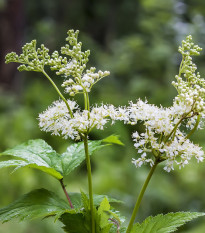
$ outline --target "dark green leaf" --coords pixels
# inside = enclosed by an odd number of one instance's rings
[[[84,216],[82,213],[75,214],[65,213],[60,217],[60,221],[64,224],[64,226],[63,228],[65,232],[70,233],[90,233],[90,231],[89,224],[91,223],[86,223]]]
[[[142,224],[136,223],[133,227],[131,231],[131,233],[168,233],[176,231],[180,226],[185,224],[187,222],[191,221],[191,220],[205,215],[205,213],[191,212],[179,212],[175,213],[169,213],[165,215],[163,215],[161,214],[154,217],[148,217]]]
[[[74,214],[70,212],[67,211],[60,216],[57,216],[60,221],[64,223],[64,227],[63,228],[66,232],[70,233],[85,232],[90,232],[91,217],[90,212],[90,207],[88,195],[83,192],[80,193],[82,194],[76,193],[71,193],[70,196],[71,199],[76,211]],[[94,208],[95,219],[96,225],[96,233],[105,233],[116,232],[117,229],[120,225],[120,218],[116,213],[111,210],[110,209],[110,205],[108,200],[105,196],[99,195],[94,195],[94,204],[97,205],[97,208]],[[111,221],[110,218],[116,220],[116,224],[115,221]],[[99,203],[100,199],[102,201]],[[120,230],[120,232],[124,232],[122,231]]]
[[[68,203],[61,199],[55,194],[54,193],[44,189],[39,189],[31,192],[23,196],[17,200],[6,207],[0,209],[0,221],[5,222],[9,221],[15,218],[17,218],[21,220],[27,219],[42,218],[55,215],[58,215],[65,212],[66,210],[70,210],[70,205],[69,207]]]

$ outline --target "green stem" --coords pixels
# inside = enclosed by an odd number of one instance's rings
[[[88,148],[88,136],[89,135],[85,134],[84,138],[83,142],[84,140],[84,146],[86,159],[87,171],[88,179],[89,195],[90,206],[91,216],[91,233],[95,233],[95,218],[94,211],[93,196],[92,183],[91,166],[89,153]]]
[[[90,111],[90,107],[89,96],[87,92],[86,94],[87,103],[87,107],[88,111]]]
[[[176,131],[179,125],[186,117],[188,115],[192,112],[192,108],[190,111],[183,116],[181,118],[177,123],[169,135],[165,138],[164,143],[165,144],[169,139],[172,135],[174,133],[176,133]]]
[[[200,121],[200,117],[202,116],[198,115],[197,118],[197,119],[196,123],[194,127],[190,132],[185,138],[187,139],[194,133],[198,126]]]
[[[65,103],[68,109],[70,116],[73,117],[72,110],[71,112],[70,106],[69,106],[67,101],[60,91],[56,85],[47,73],[43,70],[42,72],[48,79],[56,90],[59,95],[61,98]]]
[[[143,197],[150,180],[155,170],[157,165],[158,165],[158,162],[156,161],[153,166],[152,166],[150,171],[141,190],[136,203],[130,220],[126,233],[129,233],[131,230],[133,226],[135,218],[137,213]]]
[[[84,93],[84,107],[86,111],[87,109],[87,96],[85,92]]]

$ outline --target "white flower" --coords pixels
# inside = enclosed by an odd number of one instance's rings
[[[92,67],[90,70],[86,70],[86,72],[84,73],[80,72],[84,70],[84,68],[76,65],[76,60],[74,59],[66,65],[67,66],[59,70],[58,74],[64,74],[66,77],[71,75],[75,77],[74,78],[74,80],[72,79],[65,80],[62,85],[64,88],[65,86],[65,92],[71,94],[69,95],[73,96],[78,93],[90,92],[93,85],[98,82],[98,81],[104,77],[109,75],[111,73],[107,71],[102,72],[102,71],[97,72],[99,73],[95,73],[95,68]],[[73,69],[77,69],[78,75],[79,76],[74,76],[74,72]]]
[[[64,102],[62,101],[57,101],[43,113],[39,114],[39,126],[43,131],[50,132],[55,135],[62,136],[66,139],[66,138],[70,137],[72,139],[79,139],[81,134],[88,133],[94,128],[98,129],[103,130],[105,125],[110,119],[110,114],[114,115],[114,107],[110,105],[101,105],[100,107],[96,106],[95,107],[91,107],[91,111],[85,110],[81,111],[77,105],[76,102],[68,100],[68,103],[71,109],[73,116],[71,116]]]
[[[137,124],[139,120],[140,121],[144,122],[144,123],[148,129],[153,130],[157,133],[162,133],[162,132],[166,135],[168,135],[172,130],[174,126],[172,120],[173,118],[172,113],[172,109],[170,108],[164,108],[155,106],[147,103],[147,101],[143,102],[143,101],[139,99],[136,104],[130,103],[130,105],[127,110],[127,114],[123,114],[127,116],[126,121],[132,124]]]

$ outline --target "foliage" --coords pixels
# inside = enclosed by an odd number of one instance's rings
[[[10,165],[12,165],[11,163]],[[15,160],[15,162],[16,162],[16,161]],[[9,165],[9,164],[8,163],[8,165]],[[59,177],[59,179],[60,179],[60,178]]]
[[[67,209],[71,209],[67,202],[61,199],[54,193],[44,189],[37,189],[39,190],[34,190],[20,198],[8,206],[0,210],[0,219],[2,222],[6,222],[11,220],[15,218],[17,218],[21,220],[31,220],[35,218],[42,218],[50,216],[53,216],[57,214],[62,213]]]
[[[51,148],[45,141],[40,139],[31,140],[16,147],[12,149],[6,151],[0,154],[1,155],[9,155],[19,159],[17,160],[12,159],[0,162],[0,168],[7,167],[16,166],[16,170],[23,167],[29,167],[33,168],[38,169],[54,177],[59,180],[63,178],[63,177],[67,175],[78,166],[80,165],[85,158],[84,147],[82,142],[69,146],[66,151],[61,155]],[[89,141],[90,154],[104,146],[101,140],[97,141]]]
[[[60,218],[60,222],[61,220],[64,224],[63,228],[66,232],[70,233],[79,232],[89,232],[91,231],[90,226],[90,219],[89,200],[85,194],[81,193],[84,210],[79,213],[75,214],[67,212],[63,214]],[[114,233],[119,226],[120,219],[117,214],[116,214],[110,210],[110,205],[108,200],[106,197],[98,204],[98,208],[95,210],[96,228],[96,232],[99,233],[108,233],[114,231]],[[117,223],[117,226],[113,225],[115,224]],[[115,220],[116,222],[114,222],[114,218]],[[113,219],[111,218],[114,217]]]
[[[158,215],[154,217],[148,217],[147,220],[146,218],[142,224],[136,223],[131,231],[131,233],[140,233],[144,232],[149,233],[167,233],[176,231],[180,226],[194,219],[205,215],[204,213],[199,213],[191,212],[193,213],[187,212],[179,212],[177,213],[169,213],[165,215]]]

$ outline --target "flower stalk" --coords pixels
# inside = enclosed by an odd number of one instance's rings
[[[72,210],[74,208],[68,193],[66,189],[62,178],[61,180],[59,180],[62,188],[65,194],[71,208]]]
[[[137,200],[131,217],[126,233],[130,233],[131,230],[133,226],[134,222],[135,219],[141,203],[143,197],[149,183],[156,168],[159,162],[155,161],[154,165],[152,166],[148,175],[144,183]]]
[[[68,103],[63,95],[60,91],[59,89],[47,73],[43,70],[42,72],[47,78],[51,83],[59,95],[60,97],[65,103],[69,112],[70,116],[73,117],[73,114],[69,105],[68,104]]]
[[[95,218],[94,211],[93,196],[92,179],[91,169],[91,165],[89,153],[88,148],[88,135],[86,134],[83,139],[84,143],[85,154],[86,158],[87,173],[88,179],[89,196],[90,207],[91,217],[91,233],[95,233]]]
[[[196,123],[194,127],[186,137],[188,139],[196,130],[200,122],[200,120],[201,116],[199,115],[198,114]]]

